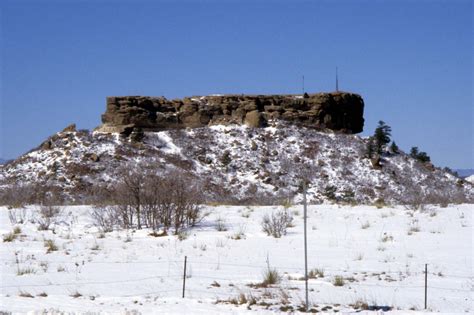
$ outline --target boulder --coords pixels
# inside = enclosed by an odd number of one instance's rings
[[[261,127],[262,123],[262,118],[260,112],[257,111],[257,110],[253,110],[255,111],[248,112],[245,117],[245,124],[250,127],[256,128]]]
[[[76,132],[76,124],[74,123],[67,126],[67,127],[62,130],[62,132]]]

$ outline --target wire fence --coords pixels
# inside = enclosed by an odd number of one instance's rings
[[[262,274],[268,268],[268,264],[239,263],[231,261],[209,261],[199,257],[188,256],[186,271],[186,286],[183,293],[184,260],[92,261],[86,261],[81,259],[40,261],[52,265],[61,265],[72,268],[67,276],[45,273],[41,276],[35,275],[31,277],[16,276],[0,286],[2,293],[14,289],[21,291],[35,288],[39,289],[57,287],[89,289],[98,292],[94,287],[98,286],[116,297],[131,297],[157,295],[164,297],[179,297],[183,294],[191,298],[225,299],[240,292],[252,290],[251,285],[263,282]],[[401,294],[407,294],[411,292],[423,292],[425,273],[421,267],[417,270],[383,270],[351,268],[340,268],[332,266],[321,266],[319,271],[325,274],[310,279],[309,288],[314,296],[323,295],[325,291],[338,292],[353,292],[358,289],[365,289],[373,291],[386,290]],[[449,292],[462,298],[468,297],[474,292],[474,279],[472,275],[452,273],[428,272],[428,280],[427,287],[429,294],[435,291]],[[282,275],[282,280],[277,287],[301,294],[304,290],[304,268],[296,266],[270,265]],[[96,278],[91,279],[87,271],[78,270],[89,265],[93,266],[102,265],[102,274],[95,274]],[[1,264],[15,269],[19,263],[14,259],[0,259]],[[343,286],[337,288],[333,282],[335,276],[341,276],[345,282]],[[332,302],[342,304],[341,298],[333,293]],[[127,288],[127,294],[123,294],[123,285]],[[431,300],[439,298],[440,294],[436,294]],[[111,281],[99,279],[112,277]],[[141,272],[141,276],[135,275],[135,271]],[[3,273],[3,284],[7,278]],[[60,281],[65,278],[69,281]],[[144,272],[149,275],[143,276]]]

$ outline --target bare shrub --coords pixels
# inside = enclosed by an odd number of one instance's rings
[[[368,229],[370,226],[370,222],[368,221],[364,222],[366,223],[361,224],[361,229]]]
[[[311,270],[308,272],[308,278],[313,279],[320,277],[320,278],[324,278],[324,269],[320,268],[316,268]]]
[[[229,237],[234,240],[238,240],[245,239],[246,226],[244,225],[239,225],[238,229],[234,234]]]
[[[21,297],[34,298],[34,296],[28,292],[24,291],[20,291],[18,295]]]
[[[292,226],[293,217],[288,211],[284,210],[283,211],[279,211],[270,215],[266,214],[263,218],[262,223],[262,229],[267,235],[272,236],[276,238],[280,238],[282,236],[287,234],[288,227]]]
[[[216,230],[219,231],[226,231],[228,230],[225,219],[219,216],[216,221]]]
[[[17,235],[15,233],[11,232],[9,233],[4,235],[3,238],[3,242],[12,242],[16,239]]]
[[[26,205],[31,203],[34,195],[34,190],[33,185],[27,185],[13,184],[8,187],[5,187],[0,190],[0,205],[4,205],[11,209],[23,208]]]
[[[51,205],[49,204],[47,205],[44,204],[39,206],[39,218],[37,218],[37,223],[39,224],[38,229],[39,230],[49,230],[53,224],[54,225],[55,225],[59,223],[59,216],[60,216],[62,212],[62,208],[59,206]]]
[[[91,215],[94,226],[96,226],[101,232],[105,233],[113,231],[114,227],[117,225],[121,225],[120,216],[120,212],[117,206],[95,206],[92,208]]]
[[[51,253],[51,252],[59,250],[58,249],[58,248],[54,241],[49,239],[44,241],[44,245],[47,249],[47,253]]]
[[[126,229],[135,226],[140,230],[142,227],[142,217],[141,215],[143,191],[145,184],[146,175],[142,165],[138,164],[139,165],[127,165],[119,170],[119,180],[114,189],[114,201],[117,205],[121,213],[123,225]]]
[[[355,309],[366,310],[370,309],[368,303],[364,300],[359,299],[353,304],[349,306],[351,306]]]
[[[8,214],[9,220],[12,225],[21,224],[25,223],[27,220],[27,210],[24,208],[15,208],[8,210]]]
[[[35,274],[36,272],[36,270],[31,267],[18,267],[17,272],[17,276],[20,276],[30,274]]]
[[[162,175],[158,175],[158,170],[152,166],[142,165],[133,168],[129,166],[121,171],[120,179],[114,188],[114,200],[120,220],[120,225],[125,228],[135,228],[140,229],[144,227],[151,228],[155,231],[161,228],[166,232],[171,228],[175,229],[173,234],[177,234],[184,228],[193,226],[200,222],[203,218],[201,203],[201,193],[196,179],[190,177],[179,171],[175,171]]]

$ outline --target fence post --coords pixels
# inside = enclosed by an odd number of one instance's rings
[[[427,309],[427,277],[428,273],[427,268],[427,264],[425,264],[425,284],[424,305],[424,309]]]
[[[183,281],[182,294],[182,298],[186,297],[185,296],[185,291],[186,275],[187,258],[187,256],[185,256],[184,263]]]

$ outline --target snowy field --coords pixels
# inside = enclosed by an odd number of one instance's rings
[[[284,207],[247,207],[231,206],[204,207],[209,215],[197,226],[178,236],[150,237],[150,230],[116,231],[102,234],[92,224],[87,205],[64,207],[62,219],[53,231],[38,231],[37,223],[11,224],[8,208],[0,208],[0,232],[3,238],[0,248],[1,275],[0,310],[16,313],[40,313],[44,310],[55,312],[148,314],[153,313],[209,314],[274,313],[296,311],[304,302],[303,207],[295,205],[288,210],[294,217],[293,225],[283,237],[277,238],[266,235],[261,228],[262,217]],[[310,206],[308,212],[308,268],[314,271],[309,282],[309,299],[312,310],[345,313],[354,313],[362,306],[391,306],[393,314],[424,313],[424,267],[428,264],[428,311],[448,313],[473,313],[473,272],[472,268],[473,242],[472,217],[474,206],[465,204],[446,207],[428,206],[422,211],[407,210],[402,206],[378,209],[370,206],[344,206],[326,205]],[[274,285],[262,286],[263,275],[268,266],[278,271],[282,281]],[[37,217],[35,206],[24,210],[14,210],[17,216],[25,216],[28,222]],[[187,255],[186,297],[182,299],[183,263]]]

